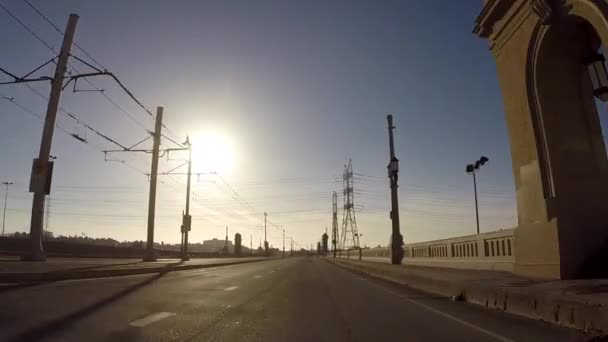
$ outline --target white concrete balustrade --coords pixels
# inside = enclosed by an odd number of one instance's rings
[[[406,244],[404,248],[405,252],[403,263],[407,265],[413,265],[439,267],[484,270],[513,271],[515,248],[513,237],[514,229],[505,229],[499,231],[432,241]],[[376,247],[362,250],[363,260],[381,260],[390,258],[390,251],[388,247]],[[358,257],[357,251],[350,251],[350,258]],[[341,255],[346,256],[345,251]]]

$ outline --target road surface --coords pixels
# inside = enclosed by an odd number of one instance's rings
[[[68,281],[39,285],[16,287],[0,286],[0,341],[8,341],[218,341],[579,341],[589,338],[576,331],[518,317],[468,304],[431,296],[357,275],[317,258],[310,257],[268,261],[200,270],[174,272],[165,274]]]

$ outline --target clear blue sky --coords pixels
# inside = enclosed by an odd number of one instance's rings
[[[187,134],[199,137],[198,141],[212,145],[203,149],[194,171],[221,170],[221,175],[253,208],[235,200],[227,186],[216,176],[204,176],[194,182],[192,241],[224,236],[224,226],[259,244],[264,211],[302,246],[317,242],[325,227],[331,227],[331,192],[340,192],[342,167],[352,157],[355,172],[361,174],[355,181],[358,225],[365,245],[387,244],[390,231],[387,172],[388,153],[386,114],[393,113],[396,126],[396,152],[401,161],[400,192],[402,227],[406,243],[466,234],[475,232],[472,180],[464,171],[465,165],[485,154],[491,160],[478,175],[482,232],[515,226],[516,218],[510,156],[502,102],[493,59],[485,42],[471,33],[474,21],[481,9],[481,1],[124,1],[30,0],[63,30],[70,12],[80,14],[76,42],[123,81],[149,108],[164,105],[166,125],[182,140]],[[128,163],[105,162],[100,149],[113,147],[86,131],[87,145],[57,130],[51,153],[57,156],[52,195],[50,230],[57,234],[82,234],[112,237],[119,240],[145,239],[148,182],[145,176],[127,166],[149,172],[149,155],[113,155]],[[9,195],[7,231],[28,231],[31,196],[27,191],[31,161],[38,151],[42,126],[40,120],[6,101],[0,101],[0,179],[16,182]],[[145,131],[99,93],[64,91],[61,106],[125,145],[133,144],[146,136]],[[53,53],[0,10],[0,66],[22,75],[49,59]],[[184,200],[184,176],[162,177],[158,196],[157,241],[179,242],[179,223]],[[59,49],[61,37],[21,0],[2,0],[4,5],[53,47]],[[108,79],[99,78],[90,80],[143,125],[151,129],[153,120]],[[0,93],[43,115],[46,102],[23,85],[0,86]],[[61,113],[58,122],[65,130],[84,136],[85,129]],[[271,227],[269,241],[276,246],[280,244],[280,229]],[[160,169],[166,171],[180,163],[162,159]],[[48,96],[49,85],[36,83],[33,88]],[[80,72],[88,68],[74,61],[70,63]],[[211,166],[203,159],[212,154]],[[73,53],[88,60],[79,50]],[[50,67],[40,73],[51,75]]]

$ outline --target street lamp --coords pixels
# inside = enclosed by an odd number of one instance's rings
[[[606,103],[608,100],[608,73],[606,69],[604,56],[601,53],[593,52],[585,59],[584,63],[587,68],[592,83],[593,89],[593,95],[601,101]]]
[[[362,251],[360,243],[360,237],[364,235],[361,233],[355,234],[356,238],[357,236],[358,248],[359,256],[359,260],[362,260]]]
[[[479,160],[478,160],[473,164],[468,164],[466,167],[466,172],[473,175],[474,186],[475,202],[476,223],[477,227],[477,234],[481,233],[480,232],[479,224],[478,205],[476,178],[475,173],[479,170],[480,166],[484,165],[484,164],[490,160],[486,156],[481,156]]]
[[[4,182],[1,184],[5,185],[6,189],[5,191],[4,206],[3,214],[2,229],[2,235],[0,236],[4,237],[5,231],[5,221],[7,205],[7,201],[9,186],[15,184],[12,182]]]

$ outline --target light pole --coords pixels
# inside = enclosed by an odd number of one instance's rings
[[[269,255],[269,252],[267,238],[267,214],[268,213],[264,212],[264,252],[266,257],[270,256]]]
[[[12,182],[4,182],[1,184],[5,185],[6,189],[5,191],[4,206],[3,214],[2,229],[2,237],[4,237],[5,231],[5,221],[7,205],[7,200],[9,188],[9,186],[15,184]]]
[[[466,167],[466,172],[473,175],[474,190],[475,206],[476,220],[477,234],[480,234],[479,218],[478,209],[478,201],[476,181],[476,177],[475,173],[479,170],[480,166],[484,165],[484,164],[490,160],[486,156],[481,156],[479,160],[478,160],[473,164],[468,164]]]
[[[403,237],[400,232],[398,195],[398,179],[399,165],[398,167],[399,160],[396,158],[394,145],[393,132],[394,128],[392,115],[388,115],[387,118],[389,137],[389,146],[390,160],[387,167],[388,173],[388,177],[390,181],[391,195],[391,207],[390,216],[392,224],[391,245],[391,264],[401,264],[404,255],[403,246]]]
[[[359,244],[358,248],[359,256],[359,260],[362,260],[362,249],[360,243]],[[358,241],[359,239],[360,241],[360,237],[364,235],[361,233],[360,233],[355,235],[359,237]]]

